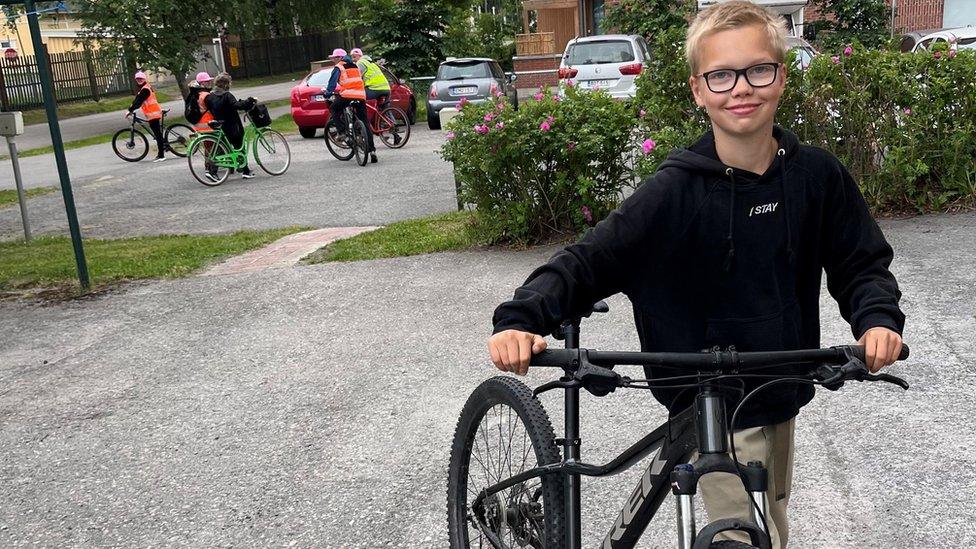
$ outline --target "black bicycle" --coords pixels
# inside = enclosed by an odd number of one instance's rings
[[[358,165],[365,166],[369,159],[367,128],[365,124],[356,116],[355,101],[348,103],[339,116],[331,117],[325,128],[325,142],[330,153],[336,158],[343,161],[347,161],[355,156]]]
[[[136,162],[145,158],[150,149],[148,136],[154,136],[147,120],[132,113],[130,126],[115,133],[112,140],[112,148],[116,155],[122,159],[131,162]],[[186,157],[188,145],[194,132],[190,126],[179,123],[168,125],[164,121],[169,109],[163,109],[161,123],[166,149],[179,157]]]
[[[770,352],[736,352],[734,348],[723,351],[717,348],[699,353],[606,352],[579,348],[580,318],[565,322],[556,337],[565,341],[565,348],[544,351],[532,358],[531,365],[563,368],[564,375],[533,390],[512,377],[498,376],[483,382],[467,400],[457,425],[450,458],[448,490],[448,523],[451,548],[457,549],[473,547],[555,549],[579,549],[581,545],[580,476],[601,477],[617,474],[658,450],[599,547],[603,549],[632,549],[670,490],[676,497],[679,549],[739,548],[771,549],[766,520],[768,473],[762,462],[739,463],[729,443],[729,425],[735,426],[744,402],[767,387],[784,383],[804,383],[838,389],[847,381],[887,381],[908,389],[906,381],[888,374],[871,374],[865,366],[863,346],[841,346],[823,349]],[[619,388],[679,388],[698,392],[694,402],[605,465],[590,465],[580,460],[579,407],[580,388],[602,397]],[[753,505],[743,510],[748,518],[718,520],[696,530],[693,500],[699,478],[714,471],[739,475]],[[548,416],[537,396],[552,389],[564,389],[565,434],[557,439]],[[677,370],[675,376],[651,379],[631,379],[612,370],[616,365],[646,365]],[[765,382],[749,394],[742,395],[729,423],[725,403],[731,385],[747,378]],[[748,534],[752,544],[713,540],[718,533],[734,529]],[[769,368],[788,365],[809,373],[793,375],[769,373]],[[606,303],[598,302],[591,312],[607,312]],[[697,449],[700,457],[693,463],[687,463]],[[904,345],[900,361],[908,357],[908,347]]]

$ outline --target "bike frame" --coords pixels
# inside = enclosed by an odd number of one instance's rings
[[[245,114],[245,129],[241,147],[236,149],[229,141],[223,129],[217,129],[212,131],[199,133],[201,137],[206,135],[215,136],[219,145],[223,145],[228,152],[225,154],[215,155],[210,159],[213,164],[218,167],[234,169],[243,168],[247,163],[248,155],[247,151],[260,134],[261,130],[254,125]],[[192,147],[196,139],[187,146],[188,150]]]

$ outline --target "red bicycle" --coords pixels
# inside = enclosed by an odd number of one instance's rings
[[[409,139],[410,133],[410,124],[409,119],[403,111],[395,107],[387,106],[381,110],[368,100],[366,103],[369,128],[374,135],[379,137],[387,147],[395,149],[403,147]]]

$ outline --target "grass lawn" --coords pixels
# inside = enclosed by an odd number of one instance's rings
[[[417,255],[438,252],[471,248],[478,245],[469,228],[472,218],[472,212],[464,211],[437,215],[394,223],[380,229],[337,241],[323,248],[306,258],[305,262],[313,264],[334,261],[351,261]]]
[[[131,105],[134,95],[115,96],[95,101],[81,101],[65,103],[58,105],[58,120],[63,120],[86,115],[110,112],[122,112]],[[24,124],[27,125],[43,123],[47,123],[46,111],[42,108],[23,111]],[[162,103],[169,101],[180,96],[179,90],[175,85],[156,90],[158,100]]]
[[[289,112],[274,119],[269,127],[283,134],[294,134],[298,132],[298,127],[294,122],[291,114]]]
[[[0,190],[0,208],[2,208],[13,205],[18,203],[17,191],[14,189],[9,190]],[[29,199],[29,198],[42,195],[56,191],[57,187],[50,186],[48,187],[30,188],[25,190],[25,197]]]
[[[264,231],[243,231],[231,234],[215,235],[173,235],[103,240],[84,240],[84,246],[93,289],[128,280],[183,277],[226,257],[236,255],[267,244],[287,235],[308,229],[300,226]],[[71,242],[69,237],[38,237],[29,243],[22,241],[0,242],[0,291],[11,291],[40,288],[57,290],[68,294],[78,291],[76,267]]]

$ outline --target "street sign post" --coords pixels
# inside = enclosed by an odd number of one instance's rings
[[[24,128],[23,122],[22,112],[0,112],[0,136],[6,137],[11,158],[19,204],[22,216],[22,220],[25,236],[25,241],[29,242],[32,238],[26,206],[26,197],[25,197],[15,137],[23,133]]]

